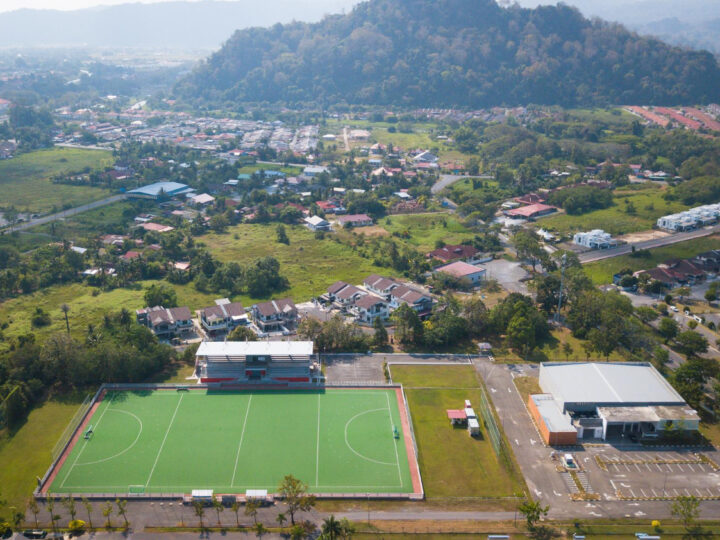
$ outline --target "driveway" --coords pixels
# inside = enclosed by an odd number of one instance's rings
[[[509,291],[529,295],[530,292],[525,282],[521,281],[528,278],[530,275],[522,267],[520,263],[516,262],[508,261],[504,259],[496,259],[482,265],[487,269],[488,278],[496,280],[502,287]]]

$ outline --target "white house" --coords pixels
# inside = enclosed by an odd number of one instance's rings
[[[351,309],[358,322],[372,324],[377,317],[386,321],[389,317],[389,312],[388,303],[382,299],[374,295],[367,295],[359,298],[354,304]]]
[[[574,244],[592,249],[598,249],[602,250],[617,247],[618,243],[616,239],[615,241],[610,234],[598,229],[587,232],[581,232],[574,234],[573,241]]]
[[[717,223],[720,216],[720,203],[715,204],[704,205],[680,213],[664,216],[657,220],[657,227],[663,229],[678,232],[692,230],[701,227]]]
[[[331,230],[331,226],[329,222],[322,218],[318,216],[314,216],[310,217],[305,217],[304,221],[306,225],[310,230],[317,231],[327,231]]]

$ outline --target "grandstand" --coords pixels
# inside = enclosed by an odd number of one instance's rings
[[[281,341],[259,341],[257,342],[202,342],[196,354],[196,373],[202,383],[261,383],[278,384],[319,382],[321,375],[320,367],[313,352],[313,342]]]

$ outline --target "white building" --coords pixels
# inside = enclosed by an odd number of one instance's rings
[[[617,247],[618,243],[617,241],[613,239],[611,235],[600,229],[596,229],[588,232],[580,232],[575,234],[573,240],[574,244],[592,249],[608,249]]]
[[[717,223],[720,216],[720,203],[705,205],[682,212],[661,217],[657,221],[658,228],[678,232],[686,231]]]
[[[318,216],[314,216],[310,217],[307,217],[303,220],[308,228],[313,231],[327,231],[331,230],[331,224],[324,219]]]
[[[313,349],[313,341],[256,341],[254,342],[202,342],[196,353],[196,372],[202,383],[224,383],[263,382],[276,384],[281,383],[309,383],[321,373]]]

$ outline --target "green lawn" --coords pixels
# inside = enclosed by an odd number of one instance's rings
[[[322,240],[316,240],[314,234],[302,226],[285,226],[290,241],[289,246],[276,241],[275,225],[243,224],[228,229],[228,234],[210,234],[198,240],[205,244],[213,255],[224,262],[238,262],[242,264],[263,256],[274,256],[280,263],[280,273],[289,279],[290,289],[272,294],[274,298],[287,296],[292,298],[297,302],[302,302],[325,292],[328,286],[336,281],[341,280],[356,284],[372,273],[385,273],[387,269],[375,266],[371,261],[360,256],[349,247],[334,240],[332,235],[328,235]],[[248,306],[261,299],[242,296],[239,300]]]
[[[107,189],[83,186],[73,186],[61,184],[53,184],[50,179],[54,175],[79,171],[85,168],[101,169],[114,163],[112,156],[109,152],[80,149],[54,148],[23,154],[10,160],[0,161],[0,188],[2,192],[2,205],[12,205],[20,211],[44,213],[55,209],[60,210],[64,207],[73,207],[109,196],[111,192]]]
[[[132,221],[133,217],[125,217],[122,213],[133,206],[130,202],[123,201],[78,214],[64,220],[39,226],[33,229],[37,233],[43,233],[59,238],[72,241],[81,246],[87,246],[90,241],[94,241],[100,234],[125,234],[128,223]]]
[[[614,205],[608,208],[594,211],[580,215],[559,214],[538,220],[537,227],[562,234],[569,235],[578,231],[585,231],[593,229],[602,229],[611,234],[618,235],[648,230],[654,226],[659,217],[684,210],[688,207],[676,201],[666,201],[662,198],[663,190],[651,186],[645,189],[619,191],[615,192]],[[637,212],[632,215],[627,212],[625,200],[632,202]]]
[[[509,472],[498,459],[484,431],[480,439],[471,439],[465,429],[453,428],[447,418],[445,410],[462,408],[466,398],[479,405],[481,396],[480,384],[473,366],[464,365],[452,366],[407,366],[397,365],[391,367],[393,381],[403,383],[409,406],[418,447],[420,468],[426,495],[429,499],[455,497],[479,497],[496,498],[512,496],[523,489],[522,479]]]
[[[265,170],[270,170],[279,171],[291,176],[298,175],[302,172],[302,169],[295,167],[287,167],[270,164],[258,163],[256,164],[250,164],[242,166],[239,170],[239,174],[252,174],[260,169]]]
[[[435,250],[436,242],[440,240],[448,244],[456,244],[474,238],[475,234],[463,225],[456,216],[446,213],[434,213],[399,215],[389,216],[380,220],[378,224],[391,233],[397,233],[410,244],[421,252]]]
[[[12,435],[0,432],[0,498],[8,500],[8,504],[22,509],[33,491],[37,487],[36,476],[42,477],[52,462],[51,450],[83,400],[67,399],[60,401],[49,401],[33,410],[25,423]]]
[[[413,489],[404,437],[393,438],[393,425],[402,431],[397,395],[394,389],[329,389],[321,391],[287,391],[223,392],[195,389],[188,392],[164,391],[113,392],[108,394],[90,419],[94,432],[90,439],[80,438],[52,482],[49,490],[54,493],[121,492],[138,489],[146,493],[188,493],[193,489],[214,489],[216,493],[244,493],[247,488],[275,490],[284,476],[290,473],[307,483],[312,493],[411,493]]]
[[[685,258],[692,257],[702,252],[714,249],[720,249],[720,236],[712,236],[692,240],[650,250],[650,257],[634,257],[627,255],[606,259],[584,265],[585,272],[591,278],[595,284],[606,284],[612,282],[612,276],[622,269],[629,268],[634,271],[653,268],[658,264],[673,258]]]
[[[7,339],[31,332],[37,336],[38,341],[42,341],[51,334],[65,331],[65,321],[59,306],[66,302],[70,307],[69,320],[73,336],[82,340],[86,334],[88,324],[101,325],[105,313],[117,311],[124,307],[134,314],[134,310],[144,307],[144,291],[152,282],[140,282],[135,289],[117,289],[107,292],[101,292],[95,297],[92,292],[99,290],[79,283],[75,284],[53,286],[29,295],[24,295],[0,303],[0,323],[8,321],[9,325],[3,332]],[[179,305],[188,305],[192,310],[213,305],[213,300],[218,295],[198,293],[190,284],[183,286],[174,286],[177,292]],[[30,321],[36,306],[40,306],[51,315],[52,321],[48,327],[33,328]],[[0,341],[0,350],[6,349],[9,345],[7,341]]]

